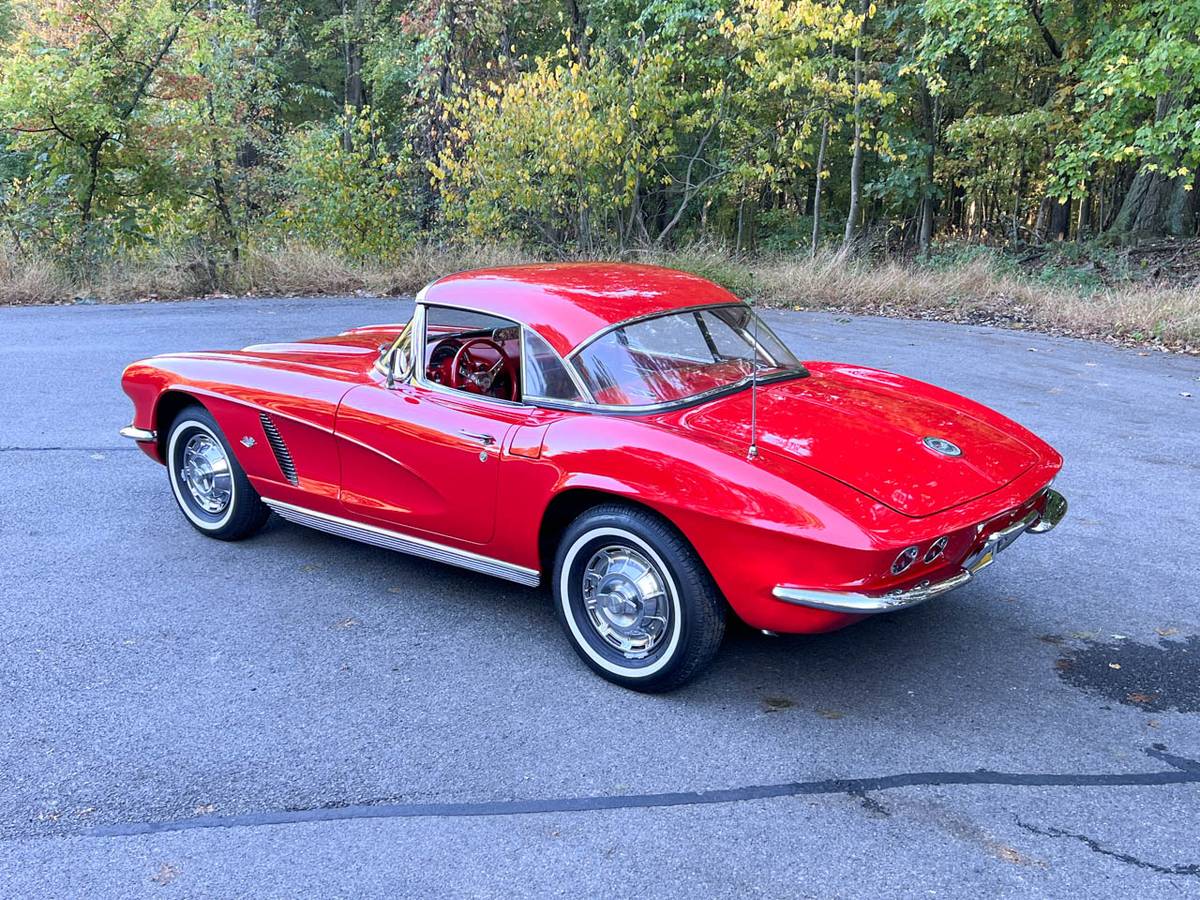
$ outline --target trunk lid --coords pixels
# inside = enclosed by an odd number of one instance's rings
[[[760,451],[784,455],[842,482],[905,515],[919,518],[961,505],[998,489],[1026,472],[1038,459],[1036,452],[1009,432],[970,413],[970,403],[916,381],[873,369],[815,363],[808,377],[759,386],[757,400],[757,438]],[[751,395],[749,389],[678,414],[680,426],[727,440],[750,443]],[[960,456],[944,456],[923,444],[926,437],[946,439],[961,449]]]

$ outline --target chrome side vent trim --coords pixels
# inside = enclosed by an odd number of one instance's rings
[[[264,502],[273,510],[288,521],[368,544],[437,561],[534,587],[540,583],[540,573],[536,570],[519,566],[489,557],[381,528],[315,511],[279,501],[263,498]]]
[[[260,419],[266,436],[282,473],[290,484],[298,485],[298,477],[294,461],[287,446],[272,419],[266,412],[260,413]]]

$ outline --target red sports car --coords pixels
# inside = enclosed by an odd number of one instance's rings
[[[747,304],[715,284],[686,273],[635,265],[565,264],[474,271],[443,278],[420,292],[409,323],[358,328],[335,336],[228,351],[180,352],[132,364],[122,378],[136,412],[123,433],[165,468],[183,516],[200,532],[226,541],[249,537],[273,512],[294,523],[530,585],[549,584],[566,634],[583,661],[604,678],[631,688],[656,692],[678,686],[706,667],[721,643],[728,606],[750,626],[769,632],[813,633],[840,628],[866,616],[920,604],[969,581],[1022,533],[1050,531],[1066,513],[1066,500],[1050,486],[1062,463],[1058,452],[1022,426],[973,401],[913,379],[849,363],[801,362]]]

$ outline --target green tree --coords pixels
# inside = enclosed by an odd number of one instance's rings
[[[0,63],[0,119],[14,136],[10,149],[24,154],[24,172],[11,187],[6,211],[12,231],[27,240],[74,251],[136,246],[178,227],[195,232],[199,221],[214,222],[223,202],[218,173],[223,147],[234,146],[242,131],[240,62],[255,45],[254,30],[238,11],[203,7],[198,3],[69,0],[55,7],[36,7]]]

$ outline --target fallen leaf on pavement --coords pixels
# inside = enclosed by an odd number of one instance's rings
[[[785,697],[766,697],[762,699],[762,705],[765,712],[774,712],[792,708],[795,706],[795,702],[789,698]]]

